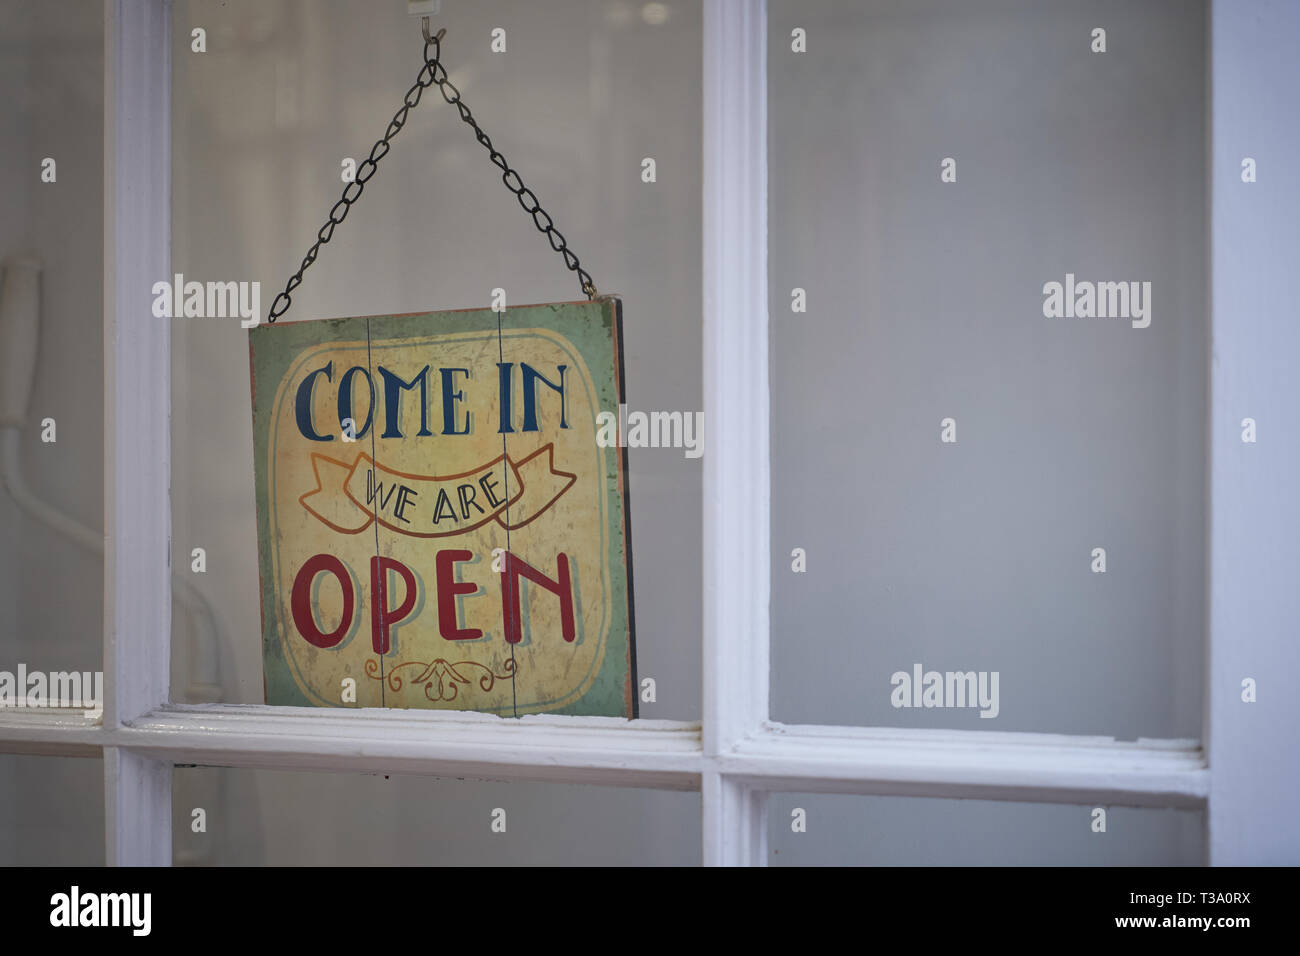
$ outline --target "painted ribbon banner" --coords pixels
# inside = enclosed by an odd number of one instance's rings
[[[625,450],[597,442],[597,415],[623,403],[620,301],[606,298],[591,302],[288,323],[261,326],[250,331],[255,459],[266,701],[273,704],[447,708],[517,716],[540,712],[633,717],[637,713]]]
[[[439,537],[463,534],[492,519],[513,530],[535,520],[577,480],[576,475],[546,469],[553,446],[548,444],[518,464],[501,455],[496,462],[449,478],[403,474],[391,471],[362,452],[351,466],[322,455],[312,455],[319,486],[299,499],[306,509],[336,531],[355,534],[365,530],[375,519],[387,530],[419,537]],[[538,467],[529,467],[527,483],[522,469],[535,463]],[[512,491],[510,499],[503,498],[506,487]],[[325,492],[336,488],[331,498]]]

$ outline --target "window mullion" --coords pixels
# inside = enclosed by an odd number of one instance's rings
[[[1300,857],[1300,820],[1296,813],[1296,728],[1300,721],[1300,699],[1290,686],[1295,672],[1300,557],[1295,544],[1300,457],[1296,450],[1295,410],[1300,407],[1300,381],[1293,370],[1300,340],[1294,318],[1295,216],[1298,194],[1291,174],[1283,172],[1298,143],[1294,122],[1283,120],[1300,76],[1293,51],[1300,15],[1294,5],[1243,5],[1213,0],[1210,7],[1211,120],[1211,330],[1209,643],[1207,669],[1205,736],[1211,771],[1208,824],[1211,865],[1286,865]],[[1258,161],[1258,182],[1244,180],[1246,160]]]
[[[760,0],[708,0],[703,15],[703,406],[709,446],[703,460],[703,744],[706,760],[725,752],[768,719],[769,505],[766,122],[766,4]],[[761,841],[753,839],[761,801],[722,775],[706,773],[703,786],[705,864],[762,862]]]
[[[168,323],[152,316],[152,284],[168,277],[170,256],[170,5],[162,0],[113,0],[107,5],[105,31],[104,265],[105,377],[105,695],[104,726],[109,732],[167,702],[171,622],[170,555],[170,352]],[[105,749],[106,825],[109,864],[170,864],[170,765],[111,747]]]

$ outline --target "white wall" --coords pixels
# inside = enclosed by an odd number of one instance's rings
[[[0,68],[13,95],[0,99],[0,126],[5,147],[0,157],[5,185],[0,201],[0,258],[30,253],[42,260],[40,335],[34,384],[21,448],[23,469],[30,490],[91,529],[103,528],[102,213],[102,17],[98,3],[73,5],[61,15],[49,7],[6,0],[0,6]],[[20,511],[8,495],[0,493],[0,533],[7,544],[2,553],[0,649],[9,665],[19,660],[44,669],[97,669],[102,656],[102,559],[58,536]],[[41,162],[46,156],[56,159],[57,182],[41,183]],[[40,441],[40,421],[55,418],[57,442]]]
[[[1092,832],[1093,808],[1054,804],[815,794],[779,794],[769,804],[769,865],[802,866],[859,866],[866,862],[913,866],[1197,866],[1204,862],[1204,815],[1201,811],[1122,807],[1107,808],[1105,833]],[[794,810],[802,809],[806,832],[792,832]]]
[[[1186,3],[885,0],[862,4],[773,2],[769,35],[773,462],[772,695],[774,718],[791,722],[1196,738],[1200,729],[1203,628],[1206,375],[1205,7]],[[992,720],[972,710],[894,708],[891,676],[920,662],[926,670],[999,672],[1000,710]],[[1069,273],[1084,281],[1150,281],[1153,313],[1147,329],[1123,319],[1045,318],[1043,286]],[[790,553],[797,546],[808,551],[808,572],[792,574]],[[807,289],[808,313],[789,310],[794,286]],[[790,31],[807,29],[808,52],[791,53]],[[1107,29],[1107,52],[1091,52],[1091,31]],[[941,443],[941,420],[956,421],[956,443]],[[942,183],[940,162],[956,160],[956,182]],[[1091,571],[1096,546],[1107,550],[1106,573]]]
[[[881,0],[869,3],[772,1],[769,6],[770,300],[772,304],[772,710],[784,722],[1195,738],[1200,733],[1203,631],[1206,375],[1205,6],[1185,3]],[[1105,835],[1090,832],[1091,808],[782,795],[770,809],[771,861],[1183,863],[1204,859],[1201,814],[1117,810]],[[1123,319],[1045,319],[1042,287],[1069,274],[1084,280],[1140,280],[1152,283],[1152,325],[1139,330]],[[894,708],[891,676],[920,662],[926,670],[999,673],[999,712],[987,720],[975,709]],[[790,808],[797,803],[811,814],[807,839],[790,833]],[[1091,551],[1106,548],[1107,573],[1091,573]],[[957,443],[940,442],[940,422],[955,418]],[[794,287],[806,289],[807,313],[790,311]],[[1107,29],[1107,52],[1090,50],[1096,26]],[[945,157],[956,160],[956,182],[939,179]],[[807,52],[791,51],[794,28],[806,30]],[[792,572],[793,548],[807,553],[807,572]]]
[[[103,189],[103,5],[95,0],[58,4],[0,0],[0,229],[0,258],[33,253],[43,261],[40,337],[28,424],[21,441],[21,463],[29,490],[64,513],[98,532],[103,527],[102,203]],[[103,559],[54,533],[18,509],[9,495],[0,489],[0,669],[14,672],[20,662],[33,669],[95,671],[102,662]],[[104,861],[103,792],[100,760],[0,756],[0,862],[91,864]],[[41,161],[47,156],[56,160],[56,182],[41,183]],[[40,441],[40,420],[55,418],[57,442]]]

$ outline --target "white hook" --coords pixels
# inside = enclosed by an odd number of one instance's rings
[[[421,16],[422,35],[426,43],[432,43],[440,41],[445,31],[440,31],[436,36],[431,34],[430,16],[440,14],[441,0],[407,0],[408,14],[412,16]]]
[[[440,28],[436,35],[431,35],[430,30],[431,29],[430,18],[426,16],[421,18],[421,25],[423,37],[426,43],[431,43],[440,42],[446,33],[446,28]]]

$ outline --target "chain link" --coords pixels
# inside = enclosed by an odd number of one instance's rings
[[[369,155],[356,169],[354,180],[346,186],[340,199],[333,207],[298,269],[289,279],[283,292],[272,302],[267,321],[273,323],[288,310],[292,302],[291,295],[301,285],[303,274],[315,261],[321,247],[330,241],[337,226],[342,223],[376,171],[378,163],[389,152],[391,141],[405,125],[409,111],[418,105],[425,89],[436,84],[445,101],[456,107],[462,120],[474,130],[476,140],[487,149],[491,160],[502,172],[502,182],[515,195],[524,211],[530,214],[537,229],[545,235],[554,251],[561,254],[567,268],[577,274],[582,291],[589,299],[596,299],[598,292],[590,274],[586,271],[532,191],[524,185],[518,173],[494,147],[489,136],[479,125],[440,61],[440,42],[445,30],[425,39],[424,62],[416,81],[403,98],[403,105],[394,115],[381,139],[376,142]]]

